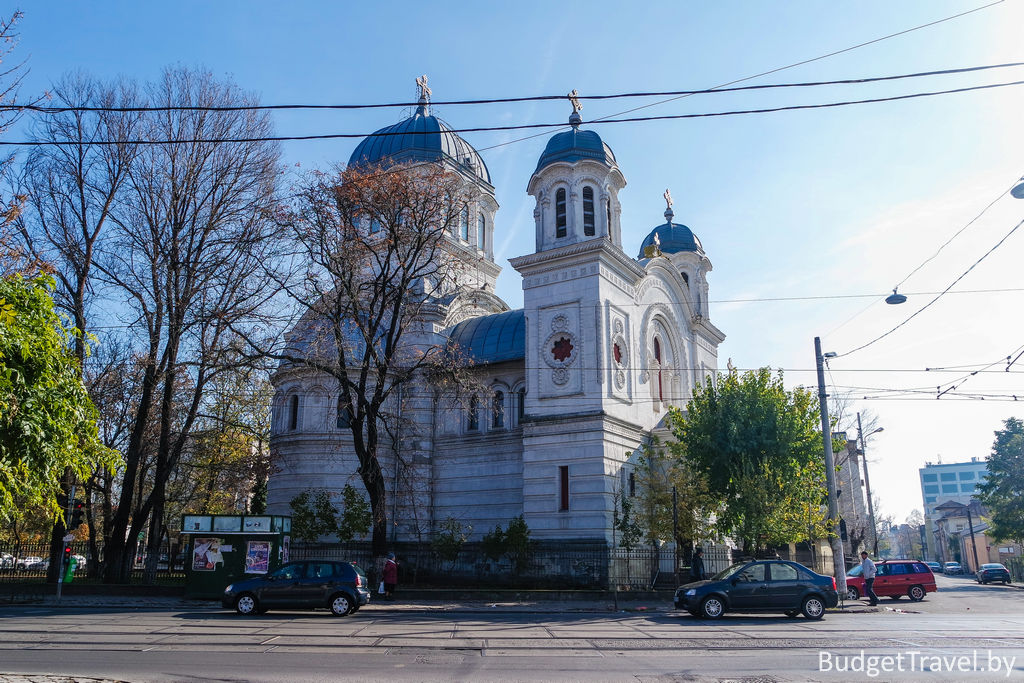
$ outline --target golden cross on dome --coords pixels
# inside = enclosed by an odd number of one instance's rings
[[[582,109],[582,105],[579,99],[577,90],[574,88],[567,96],[573,108],[573,113],[578,113]]]
[[[425,99],[429,101],[430,96],[432,93],[431,89],[427,86],[428,78],[425,74],[420,77],[416,78],[416,84],[420,90],[420,98]]]
[[[667,209],[671,209],[673,202],[669,189],[666,189],[663,196],[667,204]]]

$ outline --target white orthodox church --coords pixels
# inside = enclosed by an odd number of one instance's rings
[[[456,343],[471,362],[487,395],[456,405],[424,386],[409,391],[402,405],[409,423],[398,440],[401,459],[385,454],[381,459],[392,488],[394,541],[428,538],[449,516],[472,528],[472,540],[522,514],[535,540],[611,541],[616,491],[630,495],[629,456],[659,424],[670,406],[684,407],[694,388],[717,370],[717,348],[725,336],[709,320],[707,277],[713,266],[697,238],[687,226],[675,222],[668,192],[664,223],[653,228],[641,244],[625,251],[619,193],[627,183],[613,153],[596,132],[583,128],[575,98],[569,129],[550,137],[525,188],[535,200],[535,251],[509,261],[522,278],[524,307],[514,310],[492,292],[501,267],[494,262],[493,244],[502,230],[488,168],[476,150],[431,112],[425,80],[415,114],[362,140],[348,164],[419,161],[440,163],[476,186],[475,200],[463,210],[452,248],[465,257],[465,290],[438,302],[420,330],[426,344]],[[272,445],[276,466],[269,483],[269,513],[289,514],[289,500],[308,488],[339,490],[348,482],[362,491],[354,454],[346,451],[349,430],[339,426],[336,385],[309,369],[283,366],[276,372]]]

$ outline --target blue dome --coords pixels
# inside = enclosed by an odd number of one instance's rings
[[[610,167],[616,165],[615,157],[610,147],[604,143],[596,132],[588,130],[580,130],[575,126],[570,130],[556,134],[549,140],[545,149],[538,162],[535,173],[551,163],[563,161],[570,163],[585,159],[591,159],[603,162]]]
[[[449,161],[465,168],[490,185],[489,172],[481,156],[469,143],[453,132],[449,126],[436,117],[430,114],[427,106],[421,104],[412,117],[393,125],[379,130],[362,140],[350,157],[349,166],[407,161]]]
[[[470,318],[455,325],[449,332],[449,342],[476,364],[484,364],[525,359],[525,318],[523,308],[500,313]]]
[[[662,253],[669,254],[687,251],[703,254],[704,252],[700,241],[692,231],[687,226],[670,222],[654,228],[641,244],[638,258],[645,258],[645,248],[655,244],[655,234],[660,239],[660,249]]]

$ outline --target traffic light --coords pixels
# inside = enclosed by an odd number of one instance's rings
[[[74,530],[83,523],[84,509],[84,502],[75,500],[72,506],[72,511],[69,530]]]
[[[67,567],[72,556],[72,549],[70,545],[66,544],[64,547],[63,556],[63,567]]]

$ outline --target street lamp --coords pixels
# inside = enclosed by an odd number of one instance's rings
[[[878,556],[878,542],[876,521],[871,494],[866,449],[865,436],[862,431],[860,414],[859,411],[857,415],[858,427],[858,433],[861,444],[861,453],[863,457],[864,475],[870,522],[872,531],[873,545],[873,554],[876,559]],[[867,436],[884,431],[884,427],[880,427],[870,432]]]
[[[827,491],[829,520],[834,527],[837,523],[838,513],[834,458],[831,439],[831,430],[824,379],[824,359],[837,356],[833,351],[822,355],[820,338],[815,336],[814,341],[823,440]],[[834,532],[829,538],[833,555],[834,575],[838,592],[841,597],[845,597],[847,593],[846,568],[843,543]]]

